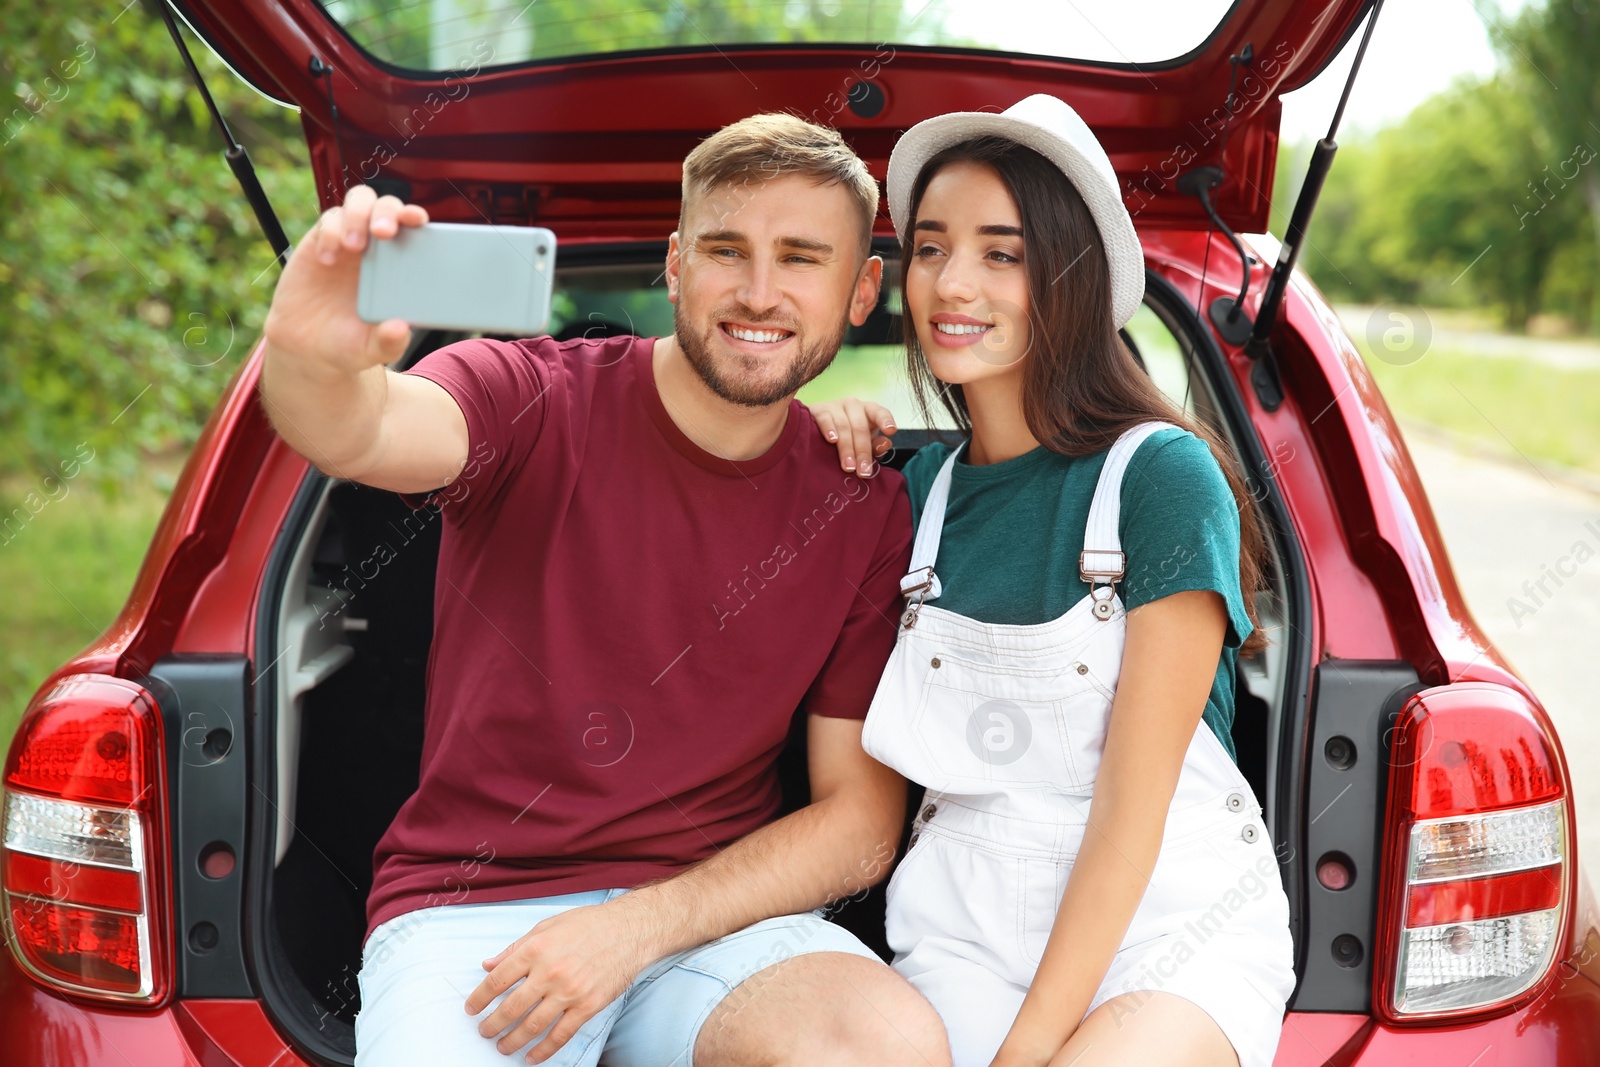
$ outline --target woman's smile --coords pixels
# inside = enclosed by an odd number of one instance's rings
[[[950,313],[937,313],[930,318],[933,339],[938,345],[954,348],[967,347],[984,339],[996,328],[996,324],[967,316]]]

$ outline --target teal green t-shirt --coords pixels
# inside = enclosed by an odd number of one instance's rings
[[[1020,456],[990,465],[967,464],[965,449],[955,464],[936,566],[942,596],[927,602],[985,623],[1035,625],[1058,618],[1089,592],[1078,566],[1092,498],[1108,452],[1068,458],[1040,446]],[[1182,590],[1216,590],[1225,602],[1229,625],[1203,716],[1230,756],[1237,758],[1231,737],[1237,648],[1254,630],[1243,604],[1239,575],[1240,527],[1236,501],[1221,470],[1205,442],[1186,429],[1164,428],[1149,435],[1130,458],[1122,485],[1118,531],[1127,572],[1116,588],[1127,610]],[[933,482],[953,446],[934,443],[919,450],[903,468],[916,525]]]

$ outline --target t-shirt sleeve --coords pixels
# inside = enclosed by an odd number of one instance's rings
[[[426,492],[396,494],[413,510],[436,502],[448,521],[460,523],[493,507],[513,472],[527,461],[548,420],[547,412],[556,399],[550,392],[560,382],[558,362],[545,358],[536,342],[509,342],[486,338],[472,338],[447,345],[430,353],[402,373],[426,378],[440,385],[454,398],[468,423],[469,457],[460,474],[446,487]]]
[[[864,720],[896,640],[897,625],[903,606],[899,585],[909,566],[911,551],[910,501],[902,479],[896,475],[894,485],[879,485],[895,493],[872,560],[856,591],[844,623],[824,665],[807,692],[802,705],[809,714]]]
[[[1189,431],[1162,430],[1143,441],[1128,464],[1122,488],[1119,534],[1126,554],[1127,577],[1122,584],[1122,599],[1127,610],[1183,590],[1214,590],[1222,596],[1229,621],[1223,644],[1236,649],[1254,629],[1245,609],[1239,576],[1240,524],[1237,502],[1219,465],[1206,443]]]

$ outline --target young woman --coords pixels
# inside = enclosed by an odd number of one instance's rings
[[[925,994],[946,1020],[956,1067],[1054,1067],[1149,1063],[1269,1067],[1295,980],[1286,899],[1258,800],[1234,762],[1231,739],[1235,658],[1263,648],[1252,602],[1260,583],[1261,532],[1225,444],[1160,394],[1117,335],[1142,300],[1144,258],[1107,155],[1078,115],[1060,99],[1038,94],[1001,113],[948,114],[914,126],[895,146],[888,172],[888,203],[900,239],[908,370],[925,416],[931,389],[968,435],[958,446],[929,445],[905,466],[916,534],[896,646],[865,721],[863,744],[872,755],[928,788],[907,852],[887,887],[887,933],[896,968]],[[873,474],[872,430],[894,431],[886,409],[851,400],[811,408],[847,468]]]

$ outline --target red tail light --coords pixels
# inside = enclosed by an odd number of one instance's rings
[[[1529,703],[1512,689],[1488,683],[1457,683],[1414,694],[1399,715],[1392,736],[1383,899],[1380,903],[1380,944],[1389,946],[1388,965],[1375,968],[1375,1007],[1392,1021],[1429,1020],[1496,1013],[1522,1003],[1550,973],[1566,930],[1571,870],[1568,819],[1568,789],[1556,749]]]
[[[47,986],[86,997],[155,1003],[166,997],[172,965],[167,933],[166,825],[160,712],[152,696],[137,684],[105,675],[72,675],[60,681],[27,712],[13,742],[5,771],[3,850],[0,886],[10,946],[25,969]]]

